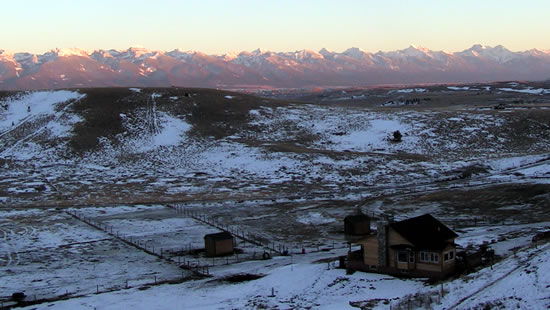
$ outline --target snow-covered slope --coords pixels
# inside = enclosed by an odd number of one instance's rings
[[[517,82],[485,86],[435,87],[394,90],[383,89],[365,93],[393,99],[435,96],[448,98],[465,97],[465,102],[482,95],[483,106],[439,102],[394,108],[357,104],[289,102],[218,90],[165,88],[116,88],[3,93],[0,102],[0,269],[0,301],[8,301],[12,292],[24,291],[30,300],[66,296],[68,300],[44,301],[33,309],[108,309],[317,308],[334,309],[365,305],[383,309],[411,306],[406,303],[418,294],[432,298],[427,306],[437,309],[495,306],[543,309],[548,307],[548,245],[519,251],[515,257],[512,250],[530,243],[532,235],[548,227],[549,176],[548,107],[543,93],[496,91],[499,87],[522,90],[534,88]],[[444,283],[445,297],[439,297],[440,286],[427,284],[420,279],[399,279],[385,275],[358,273],[349,276],[344,269],[335,269],[337,258],[349,250],[342,232],[342,219],[359,207],[370,212],[393,214],[398,219],[428,212],[456,228],[460,235],[456,242],[464,247],[489,242],[504,259],[493,266]],[[184,206],[187,210],[253,237],[288,246],[294,256],[277,256],[270,260],[257,260],[265,248],[239,241],[240,254],[215,260],[188,250],[201,248],[204,234],[219,231],[181,211]],[[204,268],[206,261],[214,278],[196,279],[179,267],[181,257]],[[521,103],[503,110],[486,106],[485,102],[518,97],[537,102]],[[262,277],[251,282],[229,283],[224,277],[245,272]],[[140,245],[179,261],[168,261],[140,250]],[[138,243],[136,248],[115,238],[116,234]],[[403,134],[400,143],[391,139],[397,129]],[[93,221],[96,229],[66,210]],[[319,55],[306,54],[314,61]]]
[[[531,110],[455,109],[448,111],[424,109],[351,108],[337,105],[295,104],[241,94],[202,89],[134,89],[116,88],[73,91],[60,90],[17,93],[0,100],[0,159],[6,182],[0,181],[0,200],[15,204],[34,204],[35,200],[57,204],[71,204],[74,199],[82,203],[100,200],[106,203],[118,199],[140,200],[177,199],[208,193],[209,197],[252,195],[325,195],[360,193],[363,188],[378,184],[412,184],[456,176],[456,169],[503,157],[528,155],[547,152],[547,110],[543,107]],[[417,88],[417,92],[384,92],[388,96],[430,96],[430,90]],[[547,95],[540,93],[518,93],[541,101]],[[403,135],[400,143],[392,142],[392,136],[397,130]],[[35,190],[43,184],[47,190]],[[452,91],[444,87],[443,94]]]
[[[549,223],[534,224],[529,226],[479,227],[465,233],[457,242],[474,237],[490,237],[494,230],[511,239],[491,244],[495,247],[509,243],[515,250],[501,252],[503,259],[490,266],[485,266],[470,273],[434,284],[426,283],[425,279],[396,278],[388,275],[362,272],[347,274],[345,269],[338,269],[338,255],[346,255],[346,248],[289,256],[278,256],[268,260],[250,260],[235,264],[211,266],[211,278],[195,279],[167,284],[160,283],[161,279],[177,279],[181,274],[179,268],[133,248],[118,245],[116,240],[102,239],[102,232],[72,223],[65,215],[59,215],[53,210],[2,212],[4,221],[10,229],[9,220],[16,218],[34,219],[34,226],[16,234],[8,248],[9,257],[16,257],[8,266],[18,272],[7,273],[7,278],[19,282],[1,283],[6,290],[25,289],[20,282],[34,286],[26,288],[29,295],[38,292],[39,299],[69,292],[67,300],[46,301],[23,309],[274,309],[547,309],[550,304],[548,288],[550,281],[546,275],[550,270],[550,244],[530,245],[529,233]],[[107,223],[121,229],[132,230],[132,237],[166,246],[182,237],[182,228],[187,236],[185,240],[196,239],[201,247],[200,238],[213,230],[189,218],[165,218],[175,215],[159,206],[148,207],[140,206],[130,207],[121,206],[114,208],[92,208],[81,211],[99,213],[94,218],[108,217]],[[48,259],[47,264],[57,264],[55,277],[49,268],[39,268],[27,262],[36,256],[28,255],[45,252],[57,258],[65,250],[67,255],[61,260]],[[258,275],[258,279],[231,283],[227,278],[236,275]],[[55,283],[55,287],[41,286],[42,278],[53,278],[47,282]],[[144,220],[138,217],[148,212],[156,217]],[[119,285],[130,277],[128,289]],[[26,250],[18,256],[14,255],[21,247]],[[118,210],[119,215],[109,214],[112,209]],[[59,221],[54,225],[45,225],[44,220],[48,223]],[[91,248],[81,248],[91,242]],[[159,283],[154,282],[153,277],[158,277]]]
[[[323,49],[318,52],[307,50],[291,52],[275,52],[259,49],[254,51],[220,55],[207,55],[201,52],[176,50],[167,52],[150,50],[140,47],[133,47],[126,50],[99,50],[91,52],[78,49],[55,49],[41,55],[0,51],[0,89],[27,89],[114,86],[158,86],[251,87],[268,86],[281,87],[324,86],[414,83],[473,82],[499,80],[541,80],[550,78],[550,52],[535,49],[521,52],[513,52],[500,45],[495,47],[475,45],[469,49],[459,52],[451,53],[412,46],[402,50],[372,53],[366,52],[358,48],[351,48],[341,53],[333,52]]]

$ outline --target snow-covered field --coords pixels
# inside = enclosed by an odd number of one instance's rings
[[[160,280],[181,277],[181,270],[175,265],[163,264],[154,257],[139,251],[134,251],[131,247],[112,238],[108,235],[74,219],[70,216],[55,209],[33,209],[22,211],[0,211],[0,231],[2,235],[2,242],[0,246],[0,263],[3,269],[0,289],[4,298],[15,291],[23,291],[33,298],[49,298],[66,294],[76,295],[115,289],[125,286],[128,280],[130,284],[154,282],[155,276]]]
[[[273,197],[289,195],[315,195],[350,197],[378,185],[424,183],[431,180],[450,177],[458,170],[471,165],[497,161],[504,157],[524,157],[547,152],[547,142],[542,131],[545,125],[542,120],[533,119],[526,135],[530,144],[512,129],[523,117],[512,113],[471,109],[429,110],[411,108],[390,110],[326,105],[300,104],[264,106],[260,104],[242,114],[248,119],[241,129],[224,138],[196,137],[189,115],[175,114],[161,104],[163,93],[133,90],[131,96],[142,96],[147,103],[120,115],[123,131],[111,138],[99,137],[99,148],[75,157],[71,150],[71,128],[84,118],[72,110],[72,105],[87,95],[72,91],[34,92],[3,100],[7,110],[0,113],[2,124],[0,158],[5,179],[0,181],[0,201],[12,204],[28,205],[43,201],[52,204],[64,203],[69,205],[78,200],[79,204],[139,202],[155,201],[150,196],[161,196],[165,199],[184,200],[204,196],[211,198],[240,197],[252,194],[258,197]],[[228,104],[240,100],[238,96],[220,94],[221,99]],[[180,97],[167,94],[170,105],[177,105]],[[393,142],[393,134],[398,130],[402,135],[402,142]],[[201,94],[194,94],[190,100],[200,100]]]
[[[26,250],[18,253],[17,260],[7,264],[8,270],[3,276],[3,292],[25,291],[30,300],[68,294],[76,297],[67,300],[33,305],[28,309],[118,309],[123,308],[146,309],[187,309],[284,308],[343,309],[369,304],[376,309],[416,307],[420,308],[447,309],[456,305],[458,309],[476,308],[488,304],[502,308],[517,307],[531,309],[541,309],[550,305],[547,287],[550,283],[545,276],[550,266],[550,245],[544,244],[530,248],[532,234],[550,227],[550,222],[536,224],[495,227],[474,227],[460,230],[457,244],[464,246],[475,246],[488,242],[504,260],[474,273],[432,285],[421,279],[400,279],[389,276],[359,272],[350,275],[343,269],[338,269],[337,257],[347,252],[347,248],[288,256],[277,256],[269,260],[249,260],[235,264],[222,264],[210,268],[211,278],[190,280],[175,284],[159,284],[164,280],[176,280],[182,276],[182,270],[173,264],[125,244],[68,216],[61,216],[53,210],[3,211],[1,227],[9,227],[6,222],[25,222],[24,229],[5,234],[5,242]],[[105,208],[85,208],[78,213],[112,225],[125,234],[148,241],[152,245],[170,247],[170,242],[188,240],[213,230],[209,227],[188,218],[182,218],[171,209],[160,206],[138,206],[135,210],[125,206]],[[238,274],[259,275],[260,279],[232,283],[225,279]],[[308,220],[327,221],[315,213]],[[431,304],[421,304],[426,300],[417,296],[431,296]],[[5,257],[8,248],[4,245],[0,256]],[[170,240],[158,237],[164,234],[172,234]],[[165,212],[172,212],[173,219]],[[102,294],[94,294],[98,289]],[[442,286],[444,294],[440,296]]]
[[[197,133],[203,124],[192,108],[214,99],[202,91],[176,93],[172,90],[131,89],[124,99],[131,108],[120,114],[121,128],[112,136],[99,136],[97,148],[76,154],[71,143],[75,127],[87,119],[73,107],[90,95],[84,91],[50,91],[23,93],[1,101],[0,122],[0,237],[0,292],[4,301],[12,292],[25,291],[31,300],[68,295],[71,299],[32,306],[37,308],[88,309],[290,308],[313,308],[336,309],[371,304],[376,308],[401,307],[415,293],[434,296],[431,308],[472,308],[489,303],[535,309],[548,307],[547,281],[538,276],[548,269],[547,247],[517,251],[516,247],[527,245],[536,231],[549,225],[545,210],[550,171],[545,107],[500,110],[474,106],[401,106],[391,107],[346,105],[335,99],[336,104],[274,103],[262,98],[247,108],[224,126],[205,120],[206,125],[232,129],[231,134],[217,136]],[[365,212],[393,214],[399,219],[430,212],[451,226],[458,219],[459,244],[466,246],[488,242],[504,259],[488,269],[444,283],[445,296],[439,296],[439,287],[424,282],[364,273],[349,274],[336,268],[338,256],[348,253],[342,230],[342,218],[355,211],[358,204]],[[293,256],[278,256],[266,261],[260,259],[267,246],[236,241],[241,253],[217,261],[203,257],[203,236],[219,230],[168,206],[179,206],[255,238],[286,247]],[[507,203],[491,196],[491,186],[512,184],[538,185],[532,197]],[[489,208],[483,205],[462,207],[451,203],[454,196],[467,197],[469,189],[486,190],[477,195],[497,201]],[[180,268],[178,260],[209,267],[212,278],[192,279],[191,272]],[[426,88],[404,88],[388,92],[393,96],[430,96],[435,92]],[[218,96],[224,110],[239,103],[244,95],[220,92]],[[224,277],[247,272],[263,276],[251,282],[230,283]],[[522,96],[546,97],[546,91],[517,86],[509,85]],[[488,93],[493,87],[445,86],[443,94],[483,89]],[[65,210],[107,228],[111,235],[68,214]],[[396,130],[402,134],[402,142],[392,141]],[[506,222],[501,216],[521,212]],[[521,291],[532,285],[537,295]],[[524,283],[521,288],[513,287],[513,281]],[[154,285],[168,280],[177,284]],[[453,193],[451,189],[464,190],[464,194]],[[511,187],[500,192],[518,190]],[[479,290],[478,294],[460,301]]]

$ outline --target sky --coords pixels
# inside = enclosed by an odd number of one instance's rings
[[[503,45],[514,52],[536,48],[550,51],[550,17],[550,1],[544,0],[509,1],[505,0],[448,1],[434,0],[387,0],[383,1],[357,0],[276,0],[203,0],[199,1],[151,0],[28,0],[24,1],[4,1],[0,5],[3,14],[0,20],[0,49],[16,52],[42,53],[55,48],[110,49],[126,49],[134,45],[156,50],[196,50],[211,54],[222,54],[261,48],[278,52],[308,49],[317,51],[323,48],[339,52],[351,47],[357,47],[370,52],[404,49],[411,45],[421,46],[434,50],[461,51],[479,43],[487,46]]]

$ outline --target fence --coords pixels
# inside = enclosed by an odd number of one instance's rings
[[[374,198],[380,198],[386,196],[404,195],[409,194],[422,193],[430,191],[438,191],[446,189],[451,189],[471,187],[507,183],[517,179],[525,179],[536,178],[543,179],[550,178],[550,173],[536,171],[530,175],[516,174],[514,176],[510,175],[506,176],[506,174],[510,174],[514,172],[543,164],[550,161],[550,155],[549,155],[534,162],[527,160],[520,161],[520,163],[492,174],[464,178],[459,175],[451,176],[447,176],[436,178],[431,178],[426,182],[411,184],[404,186],[397,186],[389,188],[379,187],[380,192],[366,198],[364,202],[359,202],[359,206],[364,205]],[[445,181],[450,184],[444,185]],[[488,180],[492,177],[499,177],[495,178]]]
[[[105,285],[96,284],[95,287],[73,291],[66,290],[63,294],[59,295],[51,294],[31,294],[25,297],[25,298],[22,302],[18,303],[12,300],[11,296],[0,296],[0,309],[11,309],[11,307],[29,306],[32,305],[69,299],[83,297],[89,294],[99,294],[123,290],[123,289],[138,288],[144,288],[156,285],[181,283],[191,278],[186,277],[184,272],[182,272],[181,276],[170,278],[160,278],[155,275],[136,278],[131,279],[127,279],[119,284]]]
[[[177,260],[173,257],[169,257],[165,255],[167,253],[162,248],[156,247],[153,245],[148,245],[148,242],[135,237],[123,235],[117,230],[114,230],[112,226],[96,221],[91,218],[80,215],[74,212],[65,211],[68,215],[89,225],[98,230],[100,230],[130,246],[134,247],[151,255],[157,256],[159,258],[168,263],[176,264],[180,267],[191,271],[200,276],[209,276],[209,271],[207,266],[194,262],[196,261],[180,257]]]
[[[195,211],[185,206],[184,204],[177,204],[173,205],[166,205],[173,209],[179,214],[192,218],[200,222],[223,231],[229,232],[236,238],[262,248],[271,256],[276,255],[289,255],[320,252],[332,249],[346,248],[349,246],[347,242],[343,240],[329,242],[328,244],[324,243],[322,247],[320,244],[315,245],[311,244],[306,246],[304,243],[291,245],[280,242],[270,242],[269,239],[251,233],[247,230],[234,225],[227,225],[213,218]],[[252,259],[256,259],[254,256]]]
[[[183,205],[166,205],[175,210],[179,214],[192,218],[198,221],[223,231],[231,233],[234,237],[263,248],[271,254],[276,253],[280,255],[284,255],[289,254],[289,247],[282,243],[278,242],[270,242],[264,238],[260,238],[244,229],[235,226],[225,225],[221,222],[214,219],[204,214],[199,213],[187,208]]]
[[[264,253],[268,253],[268,257],[272,257],[276,255],[287,255],[303,253],[303,250],[297,245],[290,247],[280,242],[270,242],[265,239],[261,239],[245,230],[235,226],[226,225],[207,216],[198,213],[178,205],[167,205],[178,213],[190,217],[200,222],[224,231],[230,232],[234,237],[259,247],[263,250],[243,255],[236,253],[232,256],[209,258],[197,257],[193,258],[185,257],[185,248],[181,248],[181,252],[174,254],[174,250],[166,249],[156,246],[149,241],[123,234],[112,226],[106,224],[89,217],[84,216],[73,211],[65,211],[65,213],[76,219],[85,223],[93,228],[104,232],[112,237],[121,241],[128,245],[159,258],[168,263],[176,265],[184,269],[189,270],[200,276],[210,276],[210,268],[212,267],[233,264],[253,260],[265,259]],[[308,248],[307,253],[326,250],[319,246],[315,249]],[[189,247],[187,253],[197,250]],[[331,248],[335,248],[335,243],[333,243]],[[346,247],[345,243],[342,247]]]

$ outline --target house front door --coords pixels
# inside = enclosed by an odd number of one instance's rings
[[[407,249],[408,250],[400,250],[396,251],[396,261],[397,265],[396,267],[401,270],[411,270],[415,269],[415,252]]]

